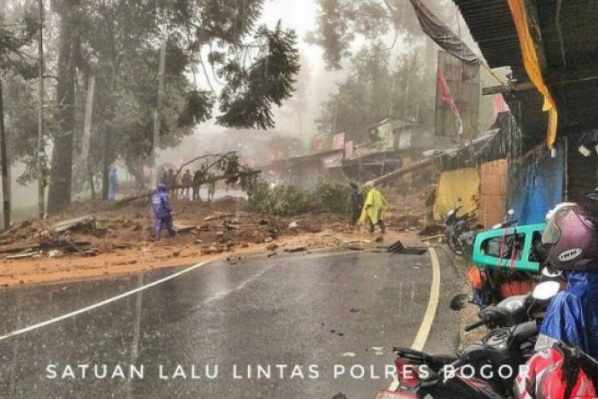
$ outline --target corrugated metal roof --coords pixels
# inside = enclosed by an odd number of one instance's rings
[[[474,39],[478,44],[488,64],[491,68],[510,66],[514,69],[522,68],[521,53],[517,36],[517,32],[510,13],[509,7],[506,0],[455,0],[465,20]]]
[[[598,126],[596,107],[598,100],[598,26],[598,0],[576,0],[562,1],[560,11],[557,0],[535,1],[547,67],[543,72],[548,86],[556,101],[559,114],[559,134],[574,134],[585,129]],[[507,0],[454,0],[461,12],[474,39],[478,44],[488,64],[492,68],[510,66],[513,71],[513,77],[520,82],[530,81],[524,69],[516,30]],[[515,92],[512,97],[520,102],[520,107],[514,111],[519,117],[525,137],[538,143],[545,138],[547,118],[541,110],[542,98],[534,89],[526,92]],[[511,100],[511,109],[516,104]],[[563,52],[566,58],[563,63]]]

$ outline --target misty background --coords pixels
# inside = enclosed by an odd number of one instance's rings
[[[312,140],[317,136],[332,136],[335,132],[322,130],[317,121],[322,118],[323,104],[338,92],[338,85],[349,75],[349,59],[342,60],[342,69],[329,71],[324,60],[324,49],[320,46],[308,43],[306,39],[310,32],[316,29],[318,9],[317,0],[268,0],[264,2],[263,12],[259,22],[274,28],[280,20],[284,28],[294,29],[297,33],[301,67],[295,86],[297,90],[292,97],[284,102],[282,107],[273,107],[273,113],[276,126],[270,130],[232,129],[217,125],[213,118],[194,127],[192,134],[183,138],[181,144],[175,147],[159,150],[158,164],[179,165],[201,154],[222,153],[229,151],[238,151],[242,160],[250,158],[262,161],[249,166],[256,167],[266,164],[268,160],[265,156],[270,142],[278,140],[288,141],[293,148],[293,155],[302,155],[313,151]],[[397,59],[413,53],[424,62],[432,77],[436,68],[436,55],[439,47],[422,34],[417,43],[410,41],[406,35],[391,32],[379,39],[391,49],[388,56],[391,64]],[[37,187],[35,182],[26,185],[18,184],[16,179],[27,170],[24,164],[15,161],[11,168],[10,176],[12,184],[13,219],[18,220],[36,215]],[[429,5],[472,48],[479,54],[455,5],[450,1],[437,0]],[[217,93],[222,87],[216,78],[205,73],[197,65],[192,78],[202,90],[213,87]],[[479,127],[483,132],[492,122],[490,99],[481,98]],[[129,177],[123,161],[117,160],[116,165],[121,183]],[[351,45],[351,53],[355,53],[365,46],[366,38],[357,37]],[[73,201],[84,198],[88,193],[73,193]],[[493,81],[487,74],[482,74],[482,85]],[[10,96],[5,93],[5,102],[11,102]],[[3,0],[4,8],[11,0]],[[434,79],[428,83],[435,87]],[[400,86],[396,91],[401,92]]]

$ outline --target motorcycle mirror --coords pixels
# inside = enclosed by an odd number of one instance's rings
[[[558,278],[562,276],[562,273],[556,269],[547,267],[544,267],[542,270],[542,276],[550,278]]]
[[[547,281],[539,284],[534,288],[532,295],[534,299],[541,300],[547,300],[555,296],[559,292],[560,288],[560,284],[555,281]]]
[[[515,210],[511,209],[506,213],[510,216],[513,216],[514,215],[514,211]]]
[[[458,294],[451,299],[450,305],[450,309],[454,311],[459,311],[465,308],[469,303],[473,303],[469,295],[465,294]]]

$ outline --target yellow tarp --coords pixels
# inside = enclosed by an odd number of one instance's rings
[[[476,209],[476,203],[471,199],[479,198],[480,184],[481,179],[477,168],[467,168],[453,171],[445,172],[441,174],[438,187],[436,191],[436,198],[434,206],[434,218],[437,220],[444,220],[447,212],[455,207],[455,202],[457,198],[461,198],[459,205],[463,206],[458,213],[458,216]]]
[[[517,31],[522,53],[522,56],[526,72],[533,84],[544,98],[543,111],[548,112],[548,129],[546,141],[548,148],[552,148],[556,139],[558,119],[557,107],[553,98],[543,79],[541,67],[538,61],[536,50],[529,28],[527,11],[525,7],[525,0],[508,0],[509,5]]]

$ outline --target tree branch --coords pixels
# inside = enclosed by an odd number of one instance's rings
[[[261,173],[261,170],[252,170],[248,171],[242,172],[232,175],[225,175],[219,176],[209,179],[202,180],[201,182],[184,185],[175,185],[170,189],[182,189],[187,188],[198,187],[210,183],[222,180],[225,180],[247,176],[256,175]],[[150,197],[156,193],[153,191],[151,192],[131,197],[124,198],[116,202],[116,206],[120,206],[133,201],[139,199]]]
[[[247,44],[240,42],[233,38],[222,33],[213,31],[214,30],[207,29],[193,23],[189,22],[193,27],[200,31],[206,32],[215,37],[217,37],[228,42],[229,44],[234,45],[238,47],[246,47],[244,48],[253,47],[260,47],[260,45],[252,44]]]
[[[397,28],[395,28],[395,34],[393,42],[391,46],[391,47],[381,50],[384,51],[389,51],[393,49],[395,47],[397,40],[399,32],[399,29]]]
[[[207,70],[203,61],[203,58],[201,54],[201,50],[200,49],[199,56],[200,64],[204,72],[204,74],[209,86],[215,97],[219,97],[218,96],[209,78]]]
[[[210,157],[220,157],[217,161],[211,164],[206,170],[210,168],[216,163],[225,158],[231,155],[236,153],[235,151],[231,151],[223,155],[221,154],[206,154],[197,157],[181,165],[177,171],[175,175],[175,177],[179,177],[178,176],[184,167],[196,161]]]

